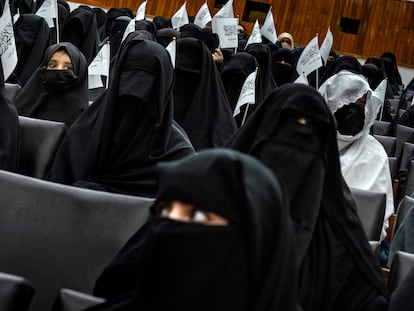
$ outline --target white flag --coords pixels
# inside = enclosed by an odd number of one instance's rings
[[[253,43],[260,43],[262,42],[262,38],[261,36],[259,24],[257,18],[253,27],[251,35],[250,35],[246,44],[245,48],[247,48],[247,46]]]
[[[233,115],[234,117],[238,115],[240,113],[240,109],[243,105],[248,104],[255,104],[255,96],[256,82],[257,70],[256,70],[250,74],[249,75],[246,79],[242,87]]]
[[[9,77],[17,65],[18,59],[14,33],[12,15],[10,9],[10,5],[8,0],[6,0],[5,5],[3,10],[3,14],[0,18],[0,55],[3,69],[4,79],[5,80]]]
[[[124,31],[122,40],[120,41],[123,42],[128,35],[129,34],[135,31],[136,30],[135,27],[136,21],[135,19],[131,19],[128,24]]]
[[[306,76],[302,75],[298,75],[300,76],[292,83],[302,84],[309,85],[309,83]]]
[[[237,33],[238,19],[236,18],[214,18],[212,25],[212,31],[218,35],[220,44],[219,43],[220,48],[238,48],[238,37]]]
[[[270,8],[267,14],[263,25],[261,29],[261,34],[265,37],[271,42],[275,44],[277,40],[277,34],[275,26],[274,21],[273,15]]]
[[[234,17],[233,6],[233,0],[229,0],[214,16],[214,18],[232,18]]]
[[[212,19],[207,3],[204,3],[199,10],[196,15],[194,20],[194,24],[198,25],[199,27],[204,28],[208,22],[210,22]]]
[[[327,60],[329,56],[329,54],[333,45],[333,35],[331,31],[330,32],[330,27],[328,27],[327,33],[323,42],[320,48],[320,52],[323,62],[326,66],[327,62]]]
[[[304,49],[298,61],[296,69],[299,75],[307,75],[322,66],[322,62],[318,44],[318,38],[316,35],[308,44]]]
[[[184,25],[188,24],[189,22],[188,16],[186,8],[186,1],[181,7],[171,18],[172,27],[173,29],[177,29]]]
[[[175,68],[176,56],[176,39],[174,38],[166,47],[166,49],[168,52],[170,56],[173,67],[174,68]]]
[[[105,76],[109,79],[110,55],[110,47],[108,42],[107,44],[103,45],[91,63],[88,68],[88,85],[89,89],[97,88],[103,86],[101,76]]]
[[[47,22],[49,26],[49,28],[51,28],[55,27],[53,20],[54,18],[58,19],[58,9],[57,0],[45,0],[39,8],[36,13],[36,15],[43,17]]]
[[[144,1],[138,8],[136,13],[135,20],[144,20],[145,18],[146,5],[146,1]]]
[[[373,94],[375,96],[382,102],[380,103],[384,103],[387,87],[387,79],[383,79],[382,81],[377,87],[374,91]]]

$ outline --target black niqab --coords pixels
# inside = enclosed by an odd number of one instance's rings
[[[286,84],[275,91],[263,102],[231,141],[230,147],[250,154],[258,158],[274,172],[285,186],[290,200],[290,209],[296,232],[299,275],[299,299],[304,310],[363,310],[375,303],[386,304],[386,293],[379,265],[371,250],[356,211],[355,202],[341,174],[334,119],[325,102],[318,92],[309,86],[297,84]],[[305,117],[308,121],[306,125],[296,122],[297,117]]]
[[[154,167],[157,162],[174,160],[195,152],[192,147],[173,122],[172,116],[173,112],[172,91],[174,80],[173,70],[168,52],[156,42],[142,39],[143,35],[137,31],[129,34],[122,44],[118,55],[111,66],[110,81],[107,91],[88,108],[71,128],[58,153],[50,175],[50,180],[67,184],[77,184],[78,186],[128,194],[154,196],[155,187]]]
[[[0,62],[0,170],[14,171],[17,169],[19,142],[18,138],[19,128],[18,114],[14,106],[11,105],[6,98],[4,92],[4,76],[3,72],[2,63]]]
[[[196,150],[223,146],[226,141],[235,133],[237,126],[232,114],[231,108],[218,71],[210,52],[204,43],[200,40],[193,38],[182,38],[177,40],[176,67],[175,65],[176,80],[174,88],[174,119],[182,126],[189,136]]]
[[[346,70],[354,73],[361,74],[362,70],[362,67],[356,57],[350,56],[340,56],[334,60],[327,66],[323,75],[321,79],[320,85],[332,76],[343,70]]]
[[[88,64],[90,64],[98,52],[98,45],[100,41],[98,34],[97,24],[93,10],[87,6],[81,5],[70,13],[62,28],[61,39],[62,42],[70,42],[76,46],[84,55]]]
[[[116,310],[258,310],[296,310],[295,285],[295,265],[293,261],[291,223],[279,184],[270,171],[253,158],[230,150],[216,149],[201,152],[178,161],[159,165],[157,201],[152,207],[149,221],[127,243],[98,279],[94,294],[108,298],[109,304],[95,310],[111,310],[112,302],[123,301],[123,306]],[[158,201],[178,200],[226,217],[229,222],[228,226],[212,226],[194,223],[190,224],[157,217],[154,212]]]
[[[54,121],[65,122],[69,128],[76,119],[88,106],[87,68],[87,64],[84,56],[74,45],[68,42],[61,42],[63,43],[51,45],[46,51],[42,62],[39,67],[26,84],[19,92],[14,99],[13,103],[16,107],[20,115],[36,118],[45,119]],[[73,70],[47,70],[47,65],[49,60],[57,50],[65,50],[71,59]],[[50,79],[56,86],[52,87],[45,83],[45,75],[54,74],[56,77]],[[63,91],[60,87],[59,84],[69,78],[74,78]]]
[[[271,51],[268,45],[261,43],[254,43],[248,45],[244,51],[254,56],[257,60],[259,64],[259,69],[260,79],[262,83],[262,87],[264,98],[269,94],[276,88],[276,84],[273,78],[271,68]]]

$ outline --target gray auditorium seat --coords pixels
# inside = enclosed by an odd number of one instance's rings
[[[394,156],[395,152],[396,137],[374,134],[373,136],[381,143],[385,150],[388,156]]]
[[[368,240],[371,241],[379,241],[383,224],[386,205],[386,197],[385,193],[380,193],[369,191],[359,189],[351,188],[351,191],[356,201],[357,208],[357,212],[361,221]]]
[[[48,170],[52,164],[58,148],[67,131],[65,123],[19,116],[20,130],[19,136],[20,148],[17,173],[38,178],[44,178],[46,175]]]
[[[15,97],[21,89],[21,87],[17,84],[9,83],[5,83],[4,92],[5,97],[11,102],[12,102]]]
[[[414,198],[413,198],[409,196],[405,195],[399,203],[397,209],[395,221],[394,223],[393,234],[396,232],[408,214],[408,213],[414,206]]]
[[[33,296],[34,292],[33,288],[29,281],[24,278],[20,276],[9,274],[4,273],[0,273],[0,311],[23,311],[28,310],[31,301]]]
[[[93,306],[103,303],[106,299],[101,298],[91,295],[69,289],[64,288],[59,291],[58,297],[53,307],[53,311],[81,311]]]
[[[401,283],[410,271],[414,266],[414,254],[407,253],[402,251],[399,251],[395,253],[390,270],[390,277],[388,285],[390,292],[393,292]]]
[[[409,127],[399,124],[398,123],[396,130],[396,143],[395,156],[399,159],[404,147],[404,143],[406,142],[410,142],[411,139],[414,139],[414,128]]]
[[[148,209],[154,199],[113,194],[67,186],[0,170],[0,271],[23,276],[31,281],[36,292],[31,305],[30,311],[51,310],[53,303],[61,288],[67,288],[91,294],[97,277],[108,264],[133,233],[137,231],[147,219]]]
[[[391,136],[392,136],[392,126],[391,122],[375,120],[373,125],[372,128],[372,134],[376,135]]]

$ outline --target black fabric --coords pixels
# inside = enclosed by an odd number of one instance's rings
[[[156,41],[162,45],[162,46],[167,47],[169,43],[173,40],[173,38],[177,39],[181,38],[181,33],[178,31],[171,28],[164,28],[156,31],[155,35]]]
[[[254,56],[257,60],[259,64],[259,69],[260,79],[262,83],[263,94],[265,97],[269,94],[276,88],[276,84],[273,78],[271,68],[271,51],[268,45],[261,43],[254,43],[248,45],[245,50],[248,53]]]
[[[107,17],[106,13],[103,9],[98,7],[95,7],[92,9],[97,23],[97,28],[100,42],[102,42],[107,36],[106,28],[107,22]]]
[[[398,92],[398,87],[402,85],[402,81],[401,76],[399,72],[396,58],[395,54],[392,52],[385,52],[381,55],[381,59],[385,60],[384,61],[384,65],[387,76],[390,81],[391,84],[396,86]]]
[[[151,215],[146,225],[133,236],[99,277],[94,290],[95,295],[109,298],[109,303],[94,310],[275,310],[296,310],[295,287],[295,265],[293,261],[292,227],[280,186],[271,171],[252,158],[230,150],[214,149],[174,162],[158,166],[158,185],[157,200],[151,210]],[[158,217],[154,211],[158,202],[177,200],[191,204],[200,209],[210,211],[227,218],[229,224],[225,226],[213,226],[197,223],[183,223]]]
[[[196,150],[214,147],[220,147],[233,135],[237,128],[219,73],[208,49],[202,41],[194,38],[182,38],[177,40],[176,67],[175,65],[176,80],[174,88],[174,118],[184,129],[188,134]]]
[[[353,103],[343,106],[337,110],[334,114],[335,118],[337,122],[337,129],[340,134],[345,135],[349,135],[353,136],[360,132],[363,129],[365,121],[365,108],[360,106]]]
[[[76,119],[88,106],[87,66],[86,60],[82,53],[72,44],[68,42],[51,45],[46,51],[42,62],[39,67],[26,84],[19,92],[14,99],[13,103],[16,107],[20,115],[30,117],[50,120],[54,121],[65,122],[69,128]],[[47,70],[47,65],[49,60],[57,50],[65,50],[71,59],[73,70]]]
[[[173,113],[172,90],[174,81],[173,68],[167,51],[157,43],[143,39],[139,31],[129,34],[121,46],[120,52],[111,67],[109,89],[100,97],[82,114],[69,131],[52,167],[49,179],[57,182],[114,192],[139,195],[154,196],[155,187],[154,167],[157,162],[174,160],[194,152],[191,145],[173,123]]]
[[[132,11],[128,8],[110,8],[106,13],[107,18],[106,25],[106,34],[108,35],[110,32],[112,27],[112,23],[119,17],[124,16],[131,18],[134,18],[134,15]]]
[[[231,106],[231,111],[234,111],[239,98],[242,87],[247,77],[258,68],[258,64],[256,58],[251,54],[244,52],[239,52],[234,54],[225,62],[221,68],[221,76],[224,87]],[[247,112],[246,118],[250,115],[263,99],[263,91],[261,87],[262,85],[260,81],[260,75],[257,75],[256,79],[255,100],[255,105],[249,105]],[[240,114],[235,117],[237,123],[240,127],[246,113],[245,110],[248,106],[242,106]]]
[[[356,57],[350,56],[340,56],[327,65],[324,73],[322,77],[321,78],[320,85],[332,76],[343,70],[346,70],[354,73],[361,74],[362,72],[362,67]]]
[[[155,16],[153,19],[153,21],[155,24],[157,28],[157,30],[165,28],[172,28],[171,18],[166,18],[162,16]]]
[[[299,84],[287,84],[280,87],[268,97],[233,138],[229,146],[240,151],[248,153],[258,158],[278,176],[286,188],[290,202],[290,211],[296,229],[297,251],[297,263],[299,271],[298,293],[303,310],[363,310],[380,296],[381,300],[387,294],[378,262],[374,256],[366,238],[356,210],[355,202],[341,174],[336,136],[335,122],[325,102],[318,92],[311,87]],[[303,117],[308,120],[306,124],[297,123],[297,117]]]
[[[5,96],[4,91],[4,77],[2,65],[0,61],[0,170],[16,171],[17,167],[18,160],[19,146],[18,136],[19,132],[19,126],[18,115],[16,110],[14,106],[9,103]]]
[[[155,35],[156,31],[156,27],[154,23],[152,21],[146,20],[137,20],[139,21],[135,21],[135,29],[138,30],[143,30],[148,31],[151,35]]]
[[[204,43],[208,48],[211,53],[214,53],[216,48],[218,48],[219,44],[219,39],[217,34],[213,33],[211,28],[209,27],[204,27],[202,28],[197,25],[190,23],[189,24],[183,25],[180,29],[181,37],[184,38],[190,37],[194,38],[199,39],[204,42]]]
[[[110,51],[110,57],[111,59],[115,58],[119,50],[123,36],[125,30],[131,20],[131,18],[127,16],[119,16],[111,23],[111,27],[109,31]]]
[[[84,55],[88,64],[90,64],[98,52],[98,45],[100,41],[98,34],[97,23],[92,8],[83,5],[72,11],[62,27],[61,40],[63,42],[70,42],[76,46]]]
[[[17,81],[21,86],[25,85],[40,64],[47,48],[50,44],[50,32],[49,27],[45,19],[34,14],[21,14],[14,26],[18,62],[15,68],[14,73],[17,79]]]
[[[279,48],[277,51],[272,54],[271,65],[271,69],[272,75],[277,85],[280,86],[286,83],[293,82],[293,78],[296,71],[296,58],[292,51],[288,49],[283,48]]]

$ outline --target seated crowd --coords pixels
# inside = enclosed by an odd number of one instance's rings
[[[89,310],[348,310],[414,310],[414,299],[407,294],[414,285],[414,267],[402,285],[390,293],[385,283],[381,265],[385,268],[391,219],[397,208],[388,156],[380,142],[371,135],[374,121],[407,124],[411,108],[403,114],[393,112],[389,101],[401,96],[406,103],[410,94],[404,90],[394,54],[386,51],[381,57],[370,57],[363,66],[355,57],[337,55],[333,50],[318,75],[308,75],[309,85],[295,82],[298,76],[295,67],[303,48],[295,46],[294,36],[284,31],[275,44],[267,40],[245,46],[249,35],[240,26],[239,49],[221,49],[218,37],[208,26],[203,28],[191,23],[173,30],[170,19],[158,16],[151,20],[135,20],[135,30],[124,36],[124,32],[135,17],[130,9],[113,7],[107,11],[82,5],[71,12],[65,0],[58,0],[60,33],[52,32],[39,17],[17,0],[12,10],[20,9],[20,18],[15,24],[17,37],[37,38],[30,43],[40,49],[30,49],[18,40],[19,63],[12,75],[5,80],[1,66],[0,123],[0,169],[18,173],[19,141],[19,116],[63,122],[68,130],[61,142],[45,177],[47,181],[76,187],[120,194],[153,198],[147,222],[130,238],[98,277],[93,294],[106,300]],[[383,259],[372,250],[359,217],[351,188],[386,194],[386,205],[379,242]],[[88,67],[102,46],[110,41],[110,74],[105,87],[88,91]],[[256,71],[254,104],[238,102],[246,78]],[[176,40],[176,56],[174,65],[166,48],[172,40]],[[388,82],[385,97],[379,96],[375,90],[386,77]],[[12,85],[19,87],[13,96],[5,90]],[[24,33],[29,24],[36,35]]]

